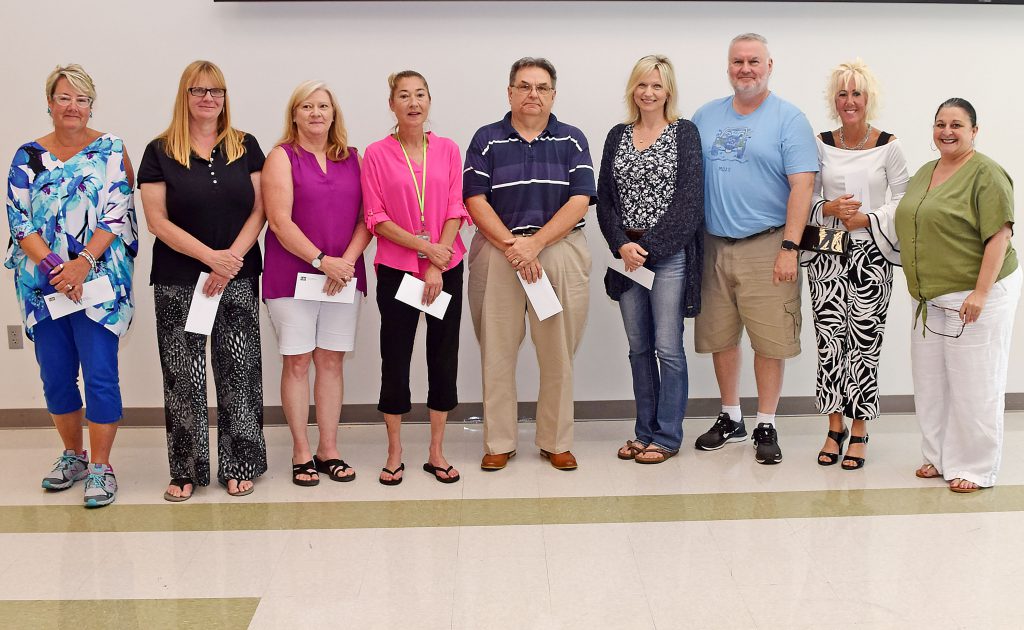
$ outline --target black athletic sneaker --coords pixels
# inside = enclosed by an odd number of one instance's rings
[[[720,449],[727,443],[743,441],[748,437],[742,417],[738,422],[731,419],[728,413],[721,412],[714,425],[705,433],[696,439],[695,449],[708,451]]]
[[[778,442],[777,432],[774,426],[768,423],[759,423],[753,433],[753,437],[755,452],[755,458],[758,463],[767,465],[776,464],[782,461],[782,454]]]

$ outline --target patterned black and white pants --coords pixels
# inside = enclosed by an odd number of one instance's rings
[[[837,256],[820,254],[807,266],[818,357],[816,392],[818,411],[823,414],[840,413],[851,419],[873,420],[879,416],[878,366],[888,308],[892,290],[893,270],[872,241],[852,240],[850,247],[850,255],[844,260]]]
[[[217,399],[218,479],[252,480],[267,470],[266,447],[263,432],[263,397],[257,278],[246,278],[229,282],[224,290],[210,339],[212,363]],[[210,484],[210,457],[206,369],[207,336],[184,331],[195,286],[155,285],[154,291],[158,341],[163,377],[168,454],[171,478],[188,477],[197,485],[204,486]]]

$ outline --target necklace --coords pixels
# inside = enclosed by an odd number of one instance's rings
[[[646,145],[652,143],[658,139],[663,133],[665,128],[663,127],[654,134],[653,138],[648,139],[641,136],[639,132],[640,130],[635,124],[633,127],[633,136],[637,143],[641,145]]]
[[[843,128],[842,125],[839,129],[839,138],[843,149],[854,150],[858,150],[862,149],[869,138],[873,127],[868,123],[865,135],[859,143],[854,147],[847,146],[845,139]]]

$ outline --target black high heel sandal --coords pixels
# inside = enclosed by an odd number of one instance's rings
[[[833,439],[838,445],[838,453],[830,453],[823,450],[819,452],[817,462],[820,466],[830,466],[834,465],[838,462],[843,449],[843,445],[850,434],[848,428],[844,426],[843,432],[841,433],[830,430],[827,433],[827,438]],[[829,461],[823,461],[821,457],[827,457]]]
[[[841,467],[846,470],[857,470],[861,468],[865,465],[865,458],[846,455],[843,459],[843,464]],[[858,436],[851,436],[849,440],[851,446],[860,443],[867,444],[869,440],[869,434],[862,437]],[[853,465],[845,465],[848,461],[853,463]]]

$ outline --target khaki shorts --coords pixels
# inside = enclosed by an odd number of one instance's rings
[[[702,286],[702,306],[700,315],[695,319],[695,346],[698,353],[714,353],[730,349],[738,345],[743,329],[747,330],[753,350],[765,358],[784,359],[794,357],[800,353],[801,308],[801,290],[802,272],[798,269],[797,282],[772,283],[774,264],[783,240],[783,229],[734,242],[708,234],[705,240],[705,257]]]

